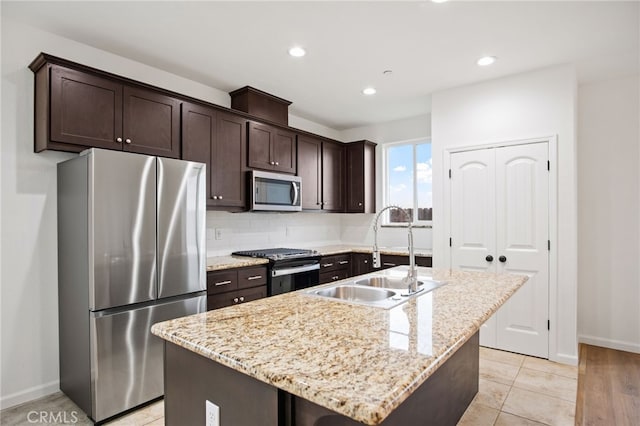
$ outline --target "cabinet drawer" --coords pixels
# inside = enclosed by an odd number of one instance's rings
[[[409,256],[393,255],[389,255],[381,254],[381,269],[385,269],[400,265],[409,265]]]
[[[415,257],[416,265],[426,267],[432,267],[432,257],[428,256],[417,256]]]
[[[320,273],[319,280],[319,284],[323,284],[344,279],[348,278],[350,275],[348,269],[338,269],[340,270],[328,271]]]
[[[227,292],[219,294],[211,295],[207,296],[207,310],[212,310],[248,302],[266,297],[267,293],[267,288],[265,284],[257,287]]]
[[[325,272],[338,270],[339,269],[345,269],[349,270],[351,263],[351,254],[342,254],[340,255],[335,255],[322,257],[320,263],[320,272],[321,274]]]
[[[256,287],[262,285],[266,285],[267,281],[267,267],[256,267],[252,268],[242,269],[237,272],[238,276],[238,289],[248,288],[252,287]]]
[[[232,271],[216,272],[207,274],[207,291],[208,295],[222,293],[238,289],[238,271],[234,270]]]

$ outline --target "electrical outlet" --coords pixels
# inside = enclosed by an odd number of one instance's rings
[[[220,407],[208,400],[206,400],[206,419],[205,426],[220,426]]]
[[[218,228],[216,228],[215,231],[215,239],[217,240],[221,240],[222,238],[222,229]]]

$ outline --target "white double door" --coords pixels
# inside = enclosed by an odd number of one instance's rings
[[[529,279],[480,329],[480,345],[546,358],[548,357],[549,264],[549,194],[548,143],[544,142],[451,153],[450,197],[451,267],[456,269],[528,275]]]

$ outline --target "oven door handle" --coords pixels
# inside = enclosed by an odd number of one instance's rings
[[[314,263],[316,264],[305,265],[297,267],[286,268],[278,269],[273,269],[271,273],[272,277],[276,277],[311,271],[320,269],[319,263]]]

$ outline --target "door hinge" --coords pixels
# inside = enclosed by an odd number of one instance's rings
[[[548,241],[548,251],[552,250],[551,249],[551,244],[549,239]]]
[[[550,320],[548,320],[547,323],[547,329],[550,330]]]
[[[547,164],[547,170],[550,171],[550,162],[548,159]]]
[[[452,175],[452,171],[450,168],[448,172],[449,175],[449,179],[451,179]]]
[[[452,247],[452,239],[450,236],[449,241],[449,246]]]

